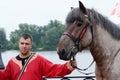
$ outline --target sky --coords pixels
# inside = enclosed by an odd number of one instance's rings
[[[70,7],[77,7],[79,6],[78,1],[80,0],[0,0],[0,28],[4,28],[5,31],[7,36],[7,39],[9,39],[10,33],[16,29],[19,29],[19,24],[24,23],[31,24],[35,24],[39,26],[43,26],[48,24],[50,20],[56,20],[54,19],[61,21],[63,23],[65,23],[65,20],[66,16],[70,10]],[[100,13],[107,17],[109,17],[114,6],[117,0],[81,0],[86,7],[89,8],[93,8]]]

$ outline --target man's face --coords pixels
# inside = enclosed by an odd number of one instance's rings
[[[22,36],[19,41],[19,48],[22,55],[26,55],[29,54],[30,50],[32,46],[32,43],[30,38],[26,39],[25,40]]]

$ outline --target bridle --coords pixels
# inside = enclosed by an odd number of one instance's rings
[[[93,40],[93,28],[88,18],[89,17],[85,17],[88,19],[86,19],[86,23],[78,37],[76,38],[69,32],[68,31],[63,33],[63,35],[67,35],[74,43],[74,46],[77,47],[77,48],[79,52],[79,44],[81,40],[85,34],[87,30],[87,27],[90,27],[91,28],[92,38],[92,42]]]
[[[90,27],[92,35],[92,43],[93,41],[93,28],[90,22],[89,21],[88,16],[87,18],[86,21],[87,19],[86,23],[81,32],[79,35],[80,36],[76,38],[69,32],[64,32],[63,35],[67,35],[74,43],[74,44],[73,48],[77,47],[77,48],[79,52],[79,45],[81,40],[85,34],[87,30],[87,27]],[[86,71],[87,69],[91,67],[94,62],[94,59],[91,64],[86,68],[85,69],[81,69],[76,66],[73,66],[73,68],[75,68],[81,73],[86,75],[93,74],[95,72],[85,73],[81,71]],[[73,57],[73,60],[75,60],[75,55],[71,56]]]
[[[79,52],[79,44],[80,42],[87,30],[87,29],[86,25],[82,30],[82,32],[80,33],[78,38],[76,38],[69,32],[64,32],[63,35],[66,35],[71,38],[78,50]]]

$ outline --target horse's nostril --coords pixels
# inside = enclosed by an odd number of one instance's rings
[[[65,54],[65,49],[63,49],[61,50],[62,54]]]
[[[65,49],[60,49],[62,50],[56,52],[60,55],[58,56],[63,56],[65,53]]]
[[[62,50],[56,52],[60,55],[60,56],[65,54],[65,49],[60,49]]]

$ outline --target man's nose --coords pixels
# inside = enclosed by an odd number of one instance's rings
[[[26,47],[26,44],[23,44],[23,47]]]

